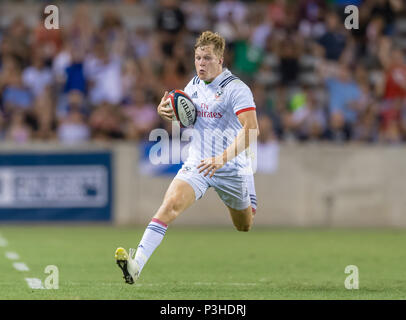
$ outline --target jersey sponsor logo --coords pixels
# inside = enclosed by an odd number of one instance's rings
[[[209,106],[205,103],[201,103],[201,109],[203,110],[197,110],[197,115],[198,117],[211,118],[215,118],[219,119],[223,117],[222,113],[218,112],[209,111]]]
[[[223,115],[219,112],[215,112],[201,111],[198,110],[197,112],[197,116],[199,117],[210,118],[215,118],[219,119],[222,118]]]
[[[191,98],[194,99],[198,99],[198,94],[196,90],[192,95]]]

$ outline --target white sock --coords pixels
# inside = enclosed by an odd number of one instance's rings
[[[140,272],[151,255],[161,242],[163,238],[168,227],[166,224],[157,219],[153,218],[147,227],[142,238],[135,255],[134,259],[140,267]]]

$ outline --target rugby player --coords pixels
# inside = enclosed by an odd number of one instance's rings
[[[195,45],[195,67],[197,75],[193,77],[184,89],[196,106],[197,117],[187,159],[167,189],[161,205],[147,227],[137,249],[130,249],[128,254],[124,248],[117,248],[115,254],[116,262],[121,269],[126,283],[132,284],[137,280],[148,259],[161,242],[169,225],[183,212],[204,195],[209,187],[213,187],[227,208],[236,229],[245,232],[250,230],[256,210],[256,196],[250,158],[247,151],[253,136],[256,138],[259,133],[255,105],[252,93],[248,86],[226,68],[223,69],[225,41],[217,32],[205,31],[198,38]],[[165,120],[172,121],[173,111],[168,100],[168,92],[165,92],[157,109],[158,114]],[[226,147],[222,144],[225,136],[227,141]],[[213,144],[213,138],[222,143]],[[211,134],[208,139],[207,132]]]

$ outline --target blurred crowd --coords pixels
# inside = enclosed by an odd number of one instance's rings
[[[37,26],[28,26],[23,16],[17,17],[0,31],[0,139],[20,143],[35,141],[58,141],[69,145],[94,140],[107,141],[121,139],[140,141],[147,140],[151,130],[158,127],[171,128],[156,114],[156,108],[165,90],[182,89],[194,75],[194,42],[199,33],[208,29],[216,31],[225,37],[227,44],[225,66],[248,84],[253,91],[261,134],[260,141],[265,144],[277,141],[298,142],[328,141],[332,143],[401,143],[406,141],[406,73],[405,54],[406,26],[405,3],[401,0],[287,0],[257,1],[224,0],[220,1],[196,0],[189,1],[163,0],[156,3],[149,1],[114,1],[118,6],[121,2],[145,7],[154,23],[152,27],[138,26],[131,29],[117,11],[110,9],[103,12],[99,23],[94,23],[87,3],[76,3],[68,24],[57,30],[45,30],[43,8]],[[344,23],[347,16],[343,9],[348,3],[359,6],[359,29],[346,30]]]

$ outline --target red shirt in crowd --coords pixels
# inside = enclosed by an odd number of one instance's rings
[[[386,73],[386,82],[384,99],[402,98],[406,97],[406,65],[395,65],[388,69]]]

